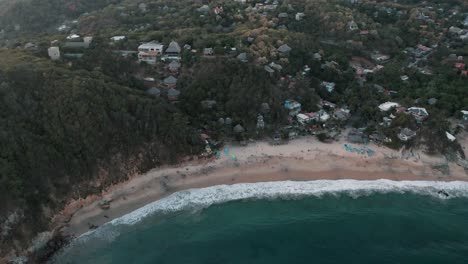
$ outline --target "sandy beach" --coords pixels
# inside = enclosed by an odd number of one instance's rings
[[[322,143],[311,137],[305,137],[291,141],[287,144],[275,146],[264,142],[251,142],[247,147],[233,146],[226,146],[228,153],[223,151],[220,157],[207,160],[199,160],[173,167],[167,167],[157,168],[145,174],[136,176],[125,182],[113,186],[99,196],[93,196],[71,202],[62,213],[56,216],[54,220],[54,225],[61,228],[64,234],[78,236],[89,230],[90,226],[96,227],[130,212],[149,203],[178,191],[193,188],[199,188],[224,184],[291,180],[296,181],[306,181],[324,179],[352,179],[365,180],[382,179],[399,180],[468,181],[468,174],[459,166],[453,163],[447,163],[442,156],[428,156],[419,152],[400,152],[371,144],[367,146],[376,152],[373,156],[346,151],[344,147],[345,141],[328,144]],[[355,147],[363,147],[355,144],[350,144]],[[235,154],[236,160],[231,156]]]

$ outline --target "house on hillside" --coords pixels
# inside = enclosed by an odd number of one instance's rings
[[[76,40],[80,38],[80,35],[76,34],[72,34],[68,36],[65,38],[68,40]]]
[[[463,121],[467,121],[468,123],[468,111],[464,110],[461,110],[462,115],[462,119]]]
[[[386,102],[382,104],[381,104],[378,106],[380,110],[380,111],[385,112],[390,110],[394,108],[400,107],[400,104],[395,102]]]
[[[146,91],[147,94],[155,97],[159,97],[161,93],[161,92],[158,88],[154,87],[153,87],[151,88],[150,88],[147,90]]]
[[[248,62],[248,60],[247,53],[243,52],[244,53],[240,53],[237,57],[238,60],[244,63]]]
[[[175,88],[177,83],[177,77],[176,79],[173,75],[169,76],[163,80],[163,83],[169,88]]]
[[[168,68],[171,72],[175,74],[178,73],[181,66],[181,65],[178,61],[174,60],[173,61],[172,60],[170,64],[169,62]]]
[[[179,60],[181,59],[180,55],[181,51],[181,47],[180,46],[177,42],[173,41],[171,41],[167,49],[166,49],[164,58],[167,59],[175,60]]]
[[[305,14],[303,13],[296,13],[295,17],[296,21],[300,21],[301,20],[305,17]]]
[[[60,51],[59,47],[51,47],[49,48],[48,49],[48,53],[49,57],[53,60],[59,60],[60,58]]]
[[[114,36],[109,39],[113,42],[117,42],[126,40],[126,36]]]
[[[141,62],[145,62],[151,65],[157,64],[156,63],[157,59],[157,57],[162,55],[164,46],[158,42],[154,41],[152,41],[147,43],[141,44],[138,48],[138,61]]]
[[[280,55],[284,56],[288,56],[290,52],[293,49],[286,44],[284,44],[282,45],[277,49],[280,54]]]
[[[407,112],[415,117],[417,121],[422,121],[428,117],[429,115],[429,114],[425,108],[417,107],[412,107],[407,109]]]
[[[138,9],[139,8],[141,12],[147,12],[147,7],[146,3],[141,3],[138,5]]]
[[[204,48],[203,52],[203,56],[207,57],[211,57],[214,56],[214,52],[213,48]]]
[[[271,76],[273,76],[274,72],[275,72],[274,69],[272,69],[269,65],[265,65],[264,68],[265,71]]]
[[[79,42],[66,42],[61,46],[63,54],[64,57],[73,58],[78,58],[82,57],[86,49],[88,49],[90,45],[90,41],[84,42],[86,41],[83,41]]]
[[[390,58],[390,56],[385,54],[377,53],[375,53],[371,55],[371,57],[375,62],[380,63],[388,61]]]
[[[323,87],[328,91],[326,92],[332,93],[334,91],[336,84],[333,82],[328,82],[324,81],[321,83],[322,87]]]
[[[282,66],[273,62],[271,62],[268,66],[273,69],[279,72],[283,69]]]
[[[179,91],[174,88],[172,88],[168,90],[167,95],[168,100],[173,101],[177,101],[180,95],[180,91]]]
[[[80,50],[89,48],[89,43],[83,42],[65,42],[63,46],[61,47],[64,49],[80,49]]]
[[[29,42],[24,45],[24,49],[29,50],[37,50],[38,48],[38,46],[37,45],[30,42]]]
[[[352,21],[348,22],[347,27],[349,31],[354,31],[359,29],[358,25],[357,24],[353,19]]]

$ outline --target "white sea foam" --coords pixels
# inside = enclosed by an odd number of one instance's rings
[[[338,195],[343,194],[356,198],[362,196],[366,196],[377,193],[411,193],[423,195],[427,195],[443,199],[447,199],[459,197],[464,197],[468,198],[468,182],[455,181],[451,182],[419,181],[394,181],[383,179],[379,180],[362,181],[358,180],[321,180],[301,182],[297,181],[266,182],[258,183],[243,183],[231,185],[221,185],[198,189],[191,189],[175,193],[163,199],[153,202],[119,218],[115,219],[99,228],[88,232],[82,235],[81,239],[87,240],[86,237],[92,234],[100,236],[105,236],[108,240],[114,238],[118,234],[111,232],[111,226],[122,225],[132,225],[153,214],[158,213],[167,213],[190,209],[202,209],[215,204],[219,204],[231,201],[249,199],[295,199],[310,196],[314,196],[319,197],[326,194],[334,194]],[[445,191],[449,196],[438,194],[441,190]]]
[[[79,254],[80,249],[98,246],[103,242],[108,243],[118,237],[125,228],[134,225],[150,215],[160,213],[167,213],[193,209],[200,210],[216,204],[220,204],[231,201],[250,199],[298,199],[306,197],[320,197],[324,195],[345,195],[355,198],[372,195],[378,193],[394,193],[403,194],[408,193],[429,196],[440,199],[468,198],[468,182],[457,181],[453,182],[418,181],[394,181],[381,179],[368,181],[352,180],[322,180],[302,182],[296,181],[290,181],[255,183],[246,183],[230,185],[221,185],[198,189],[192,189],[175,193],[165,198],[149,204],[82,235],[59,253],[56,258],[63,254]],[[443,190],[448,196],[438,193]]]

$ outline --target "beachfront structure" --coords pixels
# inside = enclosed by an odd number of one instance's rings
[[[346,138],[349,142],[359,144],[364,144],[368,143],[369,140],[367,135],[361,130],[357,129],[352,129],[348,134]]]
[[[161,43],[154,41],[150,41],[152,42],[145,43],[139,46],[138,49],[138,61],[141,62],[145,62],[152,65],[156,64],[157,57],[162,55],[163,53],[164,45],[160,44]]]
[[[403,128],[397,136],[399,139],[405,142],[409,140],[410,140],[416,136],[416,132],[408,128]]]
[[[349,109],[339,108],[341,109],[336,109],[333,114],[333,117],[338,120],[342,121],[346,121],[347,120],[351,117],[350,111]]]
[[[314,120],[310,115],[306,114],[299,113],[301,114],[296,115],[296,118],[298,122],[304,125],[305,124],[312,122]]]
[[[307,115],[303,114],[301,114],[301,113],[297,115],[296,118],[299,123],[304,124],[308,123],[310,122],[310,118]]]
[[[330,115],[324,110],[322,109],[317,112],[317,113],[319,117],[319,119],[321,122],[325,122],[329,120],[330,119]]]
[[[60,58],[60,51],[59,47],[51,47],[49,48],[48,49],[48,53],[49,57],[53,60],[59,60]]]
[[[289,111],[289,115],[291,116],[295,116],[298,115],[301,110],[301,105],[299,102],[289,99],[291,100],[286,100],[284,103],[284,107]]]
[[[381,111],[385,112],[390,110],[394,108],[400,107],[400,104],[399,104],[395,102],[386,102],[380,105],[379,106],[380,111]]]

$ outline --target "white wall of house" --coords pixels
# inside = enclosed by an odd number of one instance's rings
[[[57,60],[60,59],[60,51],[59,47],[51,47],[48,49],[48,53],[49,57],[53,60]]]

